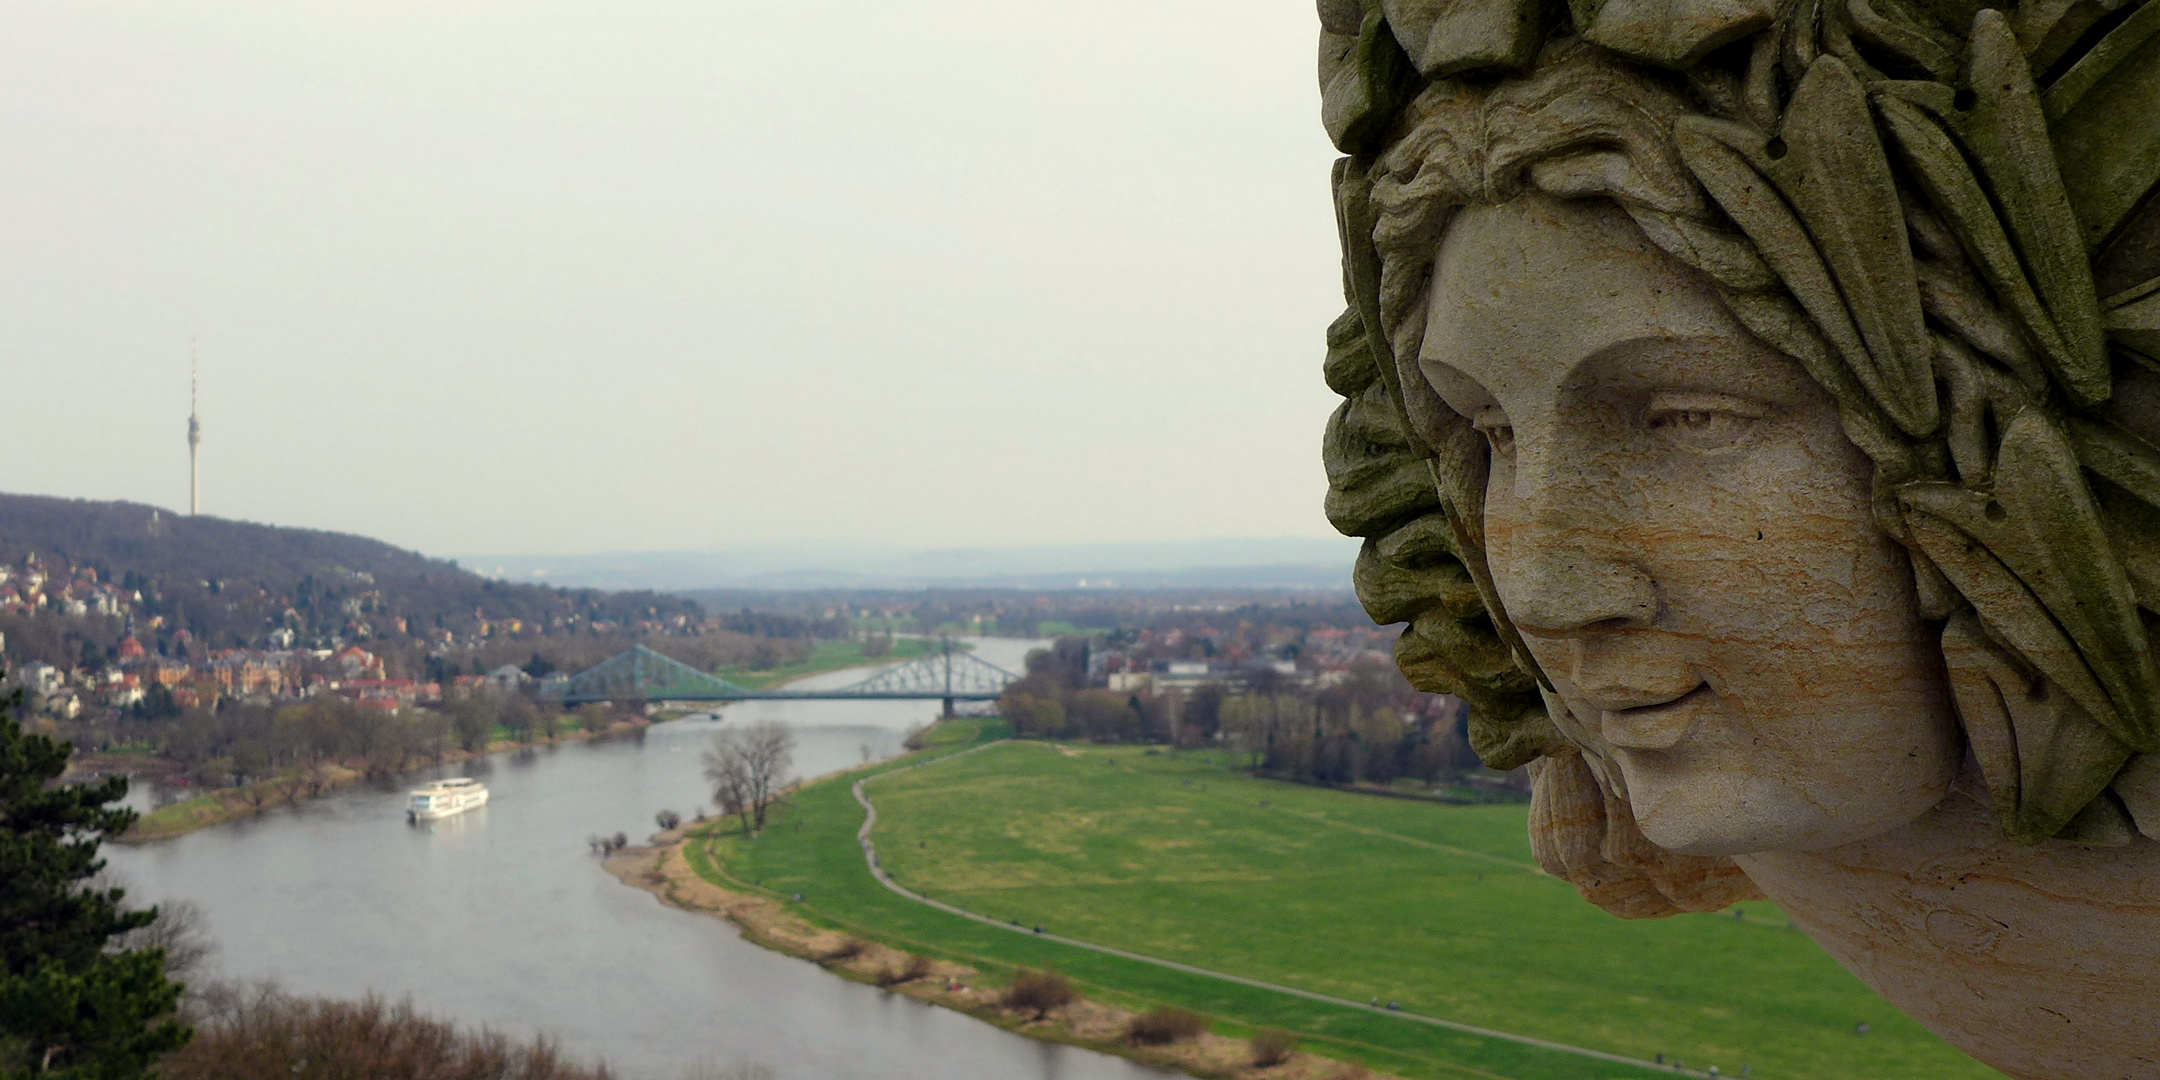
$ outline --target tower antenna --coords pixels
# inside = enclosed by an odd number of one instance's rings
[[[190,516],[200,514],[200,474],[199,461],[200,427],[198,411],[198,367],[196,343],[191,337],[190,360],[190,412],[187,434],[190,462]]]

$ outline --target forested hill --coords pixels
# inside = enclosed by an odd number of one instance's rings
[[[154,649],[181,629],[209,648],[262,644],[272,632],[289,628],[298,644],[320,644],[331,640],[472,640],[500,635],[587,630],[660,630],[699,622],[702,613],[693,601],[657,593],[567,589],[495,581],[436,559],[367,538],[340,533],[177,515],[147,505],[0,494],[0,562],[12,570],[23,599],[32,558],[47,581],[41,588],[55,602],[66,592],[81,596],[89,579],[142,594],[127,611],[145,645]],[[16,609],[17,617],[42,613],[33,605]]]

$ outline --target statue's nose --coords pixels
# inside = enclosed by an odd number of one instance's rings
[[[1569,471],[1520,486],[1512,498],[1501,498],[1487,508],[1488,553],[1498,592],[1510,618],[1523,632],[1548,637],[1573,636],[1595,630],[1649,627],[1658,616],[1659,598],[1655,582],[1639,562],[1640,545],[1631,545],[1618,501],[1596,478]]]
[[[1494,567],[1504,605],[1520,630],[1537,636],[1566,637],[1599,630],[1642,628],[1654,623],[1658,610],[1656,591],[1650,578],[1637,567],[1580,549],[1540,548],[1519,564],[1504,570]]]

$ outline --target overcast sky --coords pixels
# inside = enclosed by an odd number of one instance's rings
[[[187,350],[200,340],[205,511],[227,517],[358,532],[437,554],[667,549],[802,536],[961,544],[1327,535],[1317,440],[1333,400],[1319,378],[1325,324],[1342,307],[1313,68],[1316,29],[1311,0],[829,0],[815,5],[729,0],[458,0],[26,2],[0,3],[0,347],[11,406],[0,424],[0,490],[186,505]]]

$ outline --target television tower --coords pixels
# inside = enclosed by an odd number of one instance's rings
[[[190,414],[187,433],[190,461],[190,516],[198,515],[200,511],[200,485],[199,446],[201,438],[197,403],[198,393],[197,362],[195,345],[191,339]]]

